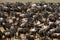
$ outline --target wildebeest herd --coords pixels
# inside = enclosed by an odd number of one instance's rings
[[[5,3],[0,3],[0,40],[15,40],[10,38],[14,38],[20,40],[54,40],[52,39],[56,38],[60,40],[60,3],[44,3],[46,2],[38,3],[33,3],[29,2],[25,3],[20,2],[12,3],[7,2]],[[2,28],[4,29],[1,29]]]

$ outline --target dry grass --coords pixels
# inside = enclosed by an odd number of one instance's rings
[[[38,2],[42,1],[49,2],[60,2],[60,0],[0,0],[0,2]]]

